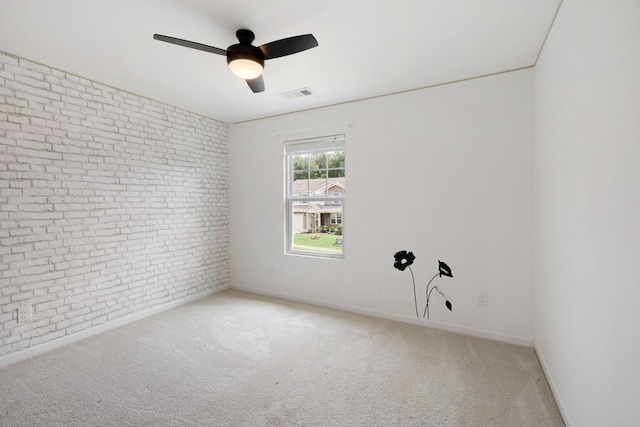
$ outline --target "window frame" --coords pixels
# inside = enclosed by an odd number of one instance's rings
[[[307,194],[297,196],[293,194],[294,171],[293,166],[293,160],[296,155],[305,154],[327,153],[335,151],[341,151],[346,152],[345,135],[341,134],[314,138],[284,141],[284,157],[285,181],[284,190],[286,226],[285,231],[285,254],[334,259],[345,259],[344,233],[346,190],[340,193],[329,192],[328,183],[330,179],[328,171],[343,169],[346,183],[346,164],[341,168],[329,168],[327,161],[325,180],[325,195],[310,194],[311,188],[307,187]],[[340,205],[342,218],[342,224],[328,224],[329,226],[341,225],[342,229],[341,242],[341,253],[330,253],[296,250],[294,248],[294,203],[298,203],[308,206],[315,204],[319,206],[325,205],[332,206]],[[322,212],[318,216],[322,218]],[[311,171],[309,167],[309,176]],[[329,223],[331,215],[329,215]]]

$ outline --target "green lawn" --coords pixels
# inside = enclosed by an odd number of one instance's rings
[[[336,239],[342,242],[342,236],[326,233],[318,233],[316,234],[306,233],[294,235],[294,250],[305,251],[310,251],[332,253],[342,253],[342,244],[336,244]],[[317,240],[313,237],[320,237]]]

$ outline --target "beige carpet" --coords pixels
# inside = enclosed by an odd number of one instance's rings
[[[338,311],[232,291],[226,291],[23,362],[0,369],[0,426],[428,426],[563,426],[562,420],[533,349]]]

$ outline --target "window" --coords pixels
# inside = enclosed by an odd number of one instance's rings
[[[330,216],[330,224],[334,225],[338,225],[342,224],[342,214],[340,213],[331,213]]]
[[[345,199],[345,147],[343,134],[323,138],[285,142],[287,228],[286,245],[287,253],[336,258],[343,258],[344,203]]]

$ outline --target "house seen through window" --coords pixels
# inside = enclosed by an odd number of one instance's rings
[[[289,142],[285,143],[287,218],[287,253],[337,258],[343,258],[344,241],[345,163],[345,148],[343,135],[315,139]]]

